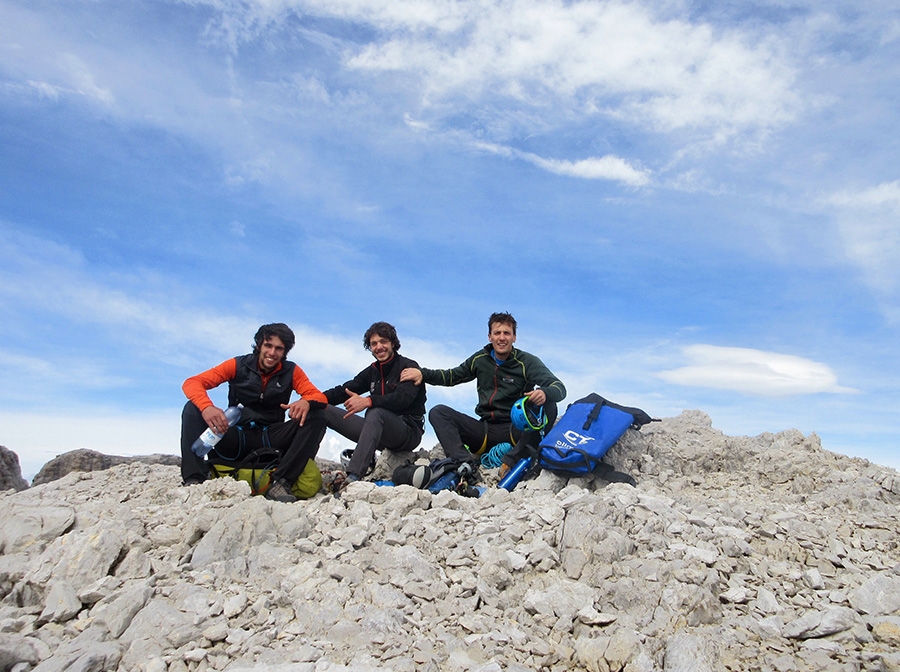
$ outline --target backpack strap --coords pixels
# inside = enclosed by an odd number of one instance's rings
[[[603,406],[606,402],[606,400],[601,398],[601,400],[596,403],[588,415],[582,429],[586,431],[590,429],[591,425],[599,418]]]

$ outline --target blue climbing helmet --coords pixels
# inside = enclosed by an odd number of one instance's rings
[[[516,401],[510,412],[512,424],[520,431],[540,431],[544,429],[548,423],[542,407],[535,407],[529,404],[526,396]]]

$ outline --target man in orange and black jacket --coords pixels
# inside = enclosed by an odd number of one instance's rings
[[[309,379],[300,367],[285,358],[295,343],[294,333],[284,323],[261,325],[254,338],[255,345],[252,353],[230,359],[185,381],[182,388],[189,401],[185,405],[182,416],[181,446],[183,482],[186,486],[202,482],[208,477],[208,463],[191,450],[192,443],[208,428],[224,436],[213,449],[216,457],[236,461],[261,448],[272,448],[279,453],[279,462],[273,474],[273,482],[265,496],[271,499],[287,502],[296,501],[290,488],[316,454],[325,429],[324,408],[327,402],[326,397]],[[215,407],[207,391],[228,382],[228,406],[244,405],[238,424],[230,428],[223,410]],[[300,399],[290,402],[293,391],[300,395]]]

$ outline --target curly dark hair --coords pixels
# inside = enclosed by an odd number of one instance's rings
[[[365,349],[370,351],[370,341],[373,334],[390,340],[394,351],[398,352],[401,346],[395,327],[387,322],[376,322],[369,327],[365,332],[363,340]]]
[[[490,317],[488,321],[488,334],[490,334],[494,323],[506,324],[510,326],[514,335],[516,335],[517,323],[514,317],[509,312],[495,312]]]
[[[285,345],[285,357],[295,345],[295,336],[293,331],[284,323],[273,323],[263,325],[259,328],[254,337],[254,345],[253,354],[258,355],[262,344],[267,339],[273,336],[278,337]]]

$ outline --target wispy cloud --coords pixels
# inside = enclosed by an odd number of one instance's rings
[[[99,363],[80,361],[72,361],[51,355],[44,357],[24,355],[14,351],[0,350],[0,366],[9,380],[21,381],[15,387],[0,387],[0,398],[21,401],[25,393],[31,401],[46,401],[47,389],[62,390],[81,389],[110,390],[124,385],[130,382],[127,377],[111,372]],[[33,390],[35,395],[26,394]]]
[[[547,159],[530,154],[522,153],[523,158],[548,171],[555,174],[586,179],[604,179],[617,181],[632,186],[645,186],[650,182],[649,171],[635,168],[628,161],[616,156],[608,155],[601,157],[595,157],[574,161]]]
[[[760,134],[793,120],[804,104],[795,89],[795,74],[784,45],[733,29],[725,31],[660,14],[641,3],[615,1],[602,3],[523,0],[505,2],[426,0],[411,3],[313,0],[251,1],[193,0],[191,4],[206,5],[217,13],[206,34],[235,50],[266,32],[284,30],[312,36],[303,26],[303,16],[315,16],[370,27],[365,40],[337,42],[347,68],[366,73],[406,72],[419,82],[418,104],[432,118],[450,124],[461,108],[477,109],[482,117],[505,113],[491,102],[500,99],[514,108],[504,122],[486,122],[485,129],[520,123],[529,117],[542,126],[566,119],[598,117],[667,132],[679,129],[699,130],[719,142],[742,133]]]
[[[656,17],[652,10],[637,3],[542,2],[515,0],[508,3],[459,2],[455,13],[439,12],[406,25],[395,16],[369,11],[365,2],[352,11],[348,2],[341,7],[382,30],[382,37],[367,44],[347,62],[352,67],[372,71],[405,71],[419,75],[423,82],[423,102],[438,109],[447,98],[468,99],[477,104],[498,96],[535,108],[553,109],[561,105],[576,115],[614,117],[665,131],[686,128],[705,128],[721,140],[739,131],[767,129],[792,120],[802,104],[793,89],[794,72],[772,42],[754,44],[748,36],[713,31],[710,27]]]
[[[486,142],[472,142],[475,148],[495,154],[523,160],[553,174],[584,179],[598,179],[614,181],[633,187],[645,186],[650,183],[651,172],[645,169],[635,167],[628,161],[620,157],[612,155],[588,158],[574,161],[544,158],[532,153],[520,151],[514,148]]]
[[[4,3],[0,10],[0,72],[5,73],[7,78],[19,80],[27,84],[28,89],[37,94],[54,100],[63,97],[86,98],[102,106],[114,105],[115,97],[109,87],[99,82],[96,71],[87,60],[78,53],[80,47],[62,33],[57,33],[57,41],[52,44],[45,43],[44,38],[55,29],[36,13],[16,7],[10,3]],[[14,26],[16,30],[7,32],[4,28]],[[27,89],[23,88],[21,92],[27,94]]]
[[[107,284],[94,279],[102,275],[74,251],[50,241],[19,232],[10,227],[2,227],[3,241],[0,245],[0,307],[8,317],[25,311],[39,314],[45,322],[66,325],[92,325],[142,346],[145,358],[155,358],[168,364],[186,365],[201,359],[210,367],[225,358],[248,351],[261,319],[251,315],[232,315],[209,309],[174,279],[163,282],[135,268],[132,276],[116,275]],[[363,350],[360,339],[326,333],[299,323],[291,324],[297,336],[296,356],[301,357],[305,368],[331,374],[362,368],[371,359]],[[82,387],[109,387],[125,383],[124,376],[103,374],[102,353],[98,353],[96,362],[86,361],[65,367],[69,372],[63,382],[77,383]],[[60,363],[33,357],[18,356],[0,351],[0,360],[22,371],[53,371]]]
[[[878,184],[873,187],[856,190],[846,190],[832,194],[824,199],[825,204],[837,209],[836,218],[846,254],[856,264],[865,280],[884,300],[885,312],[894,323],[900,321],[900,311],[897,307],[897,300],[900,296],[900,265],[896,262],[900,255],[900,180]]]
[[[800,357],[752,349],[699,344],[684,347],[683,354],[690,364],[678,368],[659,372],[658,377],[669,383],[736,391],[742,393],[767,397],[778,397],[790,395],[822,393],[852,393],[857,391],[840,385],[835,374],[827,365]]]

